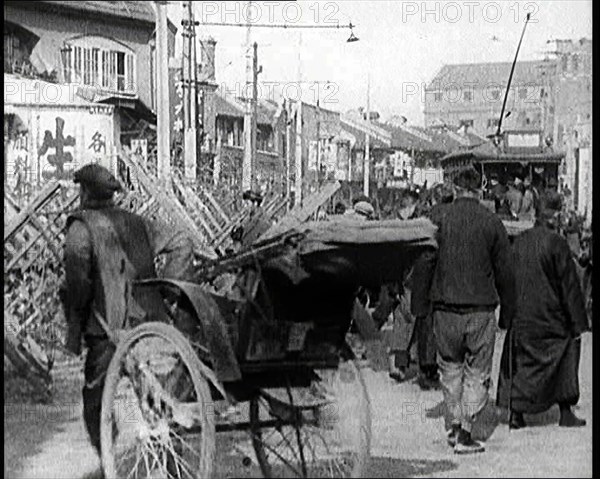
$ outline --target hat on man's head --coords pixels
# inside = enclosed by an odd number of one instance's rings
[[[92,199],[103,200],[111,198],[115,191],[120,191],[122,187],[118,180],[105,168],[97,164],[87,164],[74,173],[74,182],[83,185],[89,193]]]
[[[457,174],[453,181],[456,186],[463,189],[474,192],[480,189],[481,181],[481,177],[479,173],[473,169],[467,169]]]
[[[354,205],[354,211],[357,213],[367,217],[371,217],[374,215],[375,211],[372,205],[368,202],[364,201],[360,201]]]
[[[354,207],[357,203],[362,202],[370,203],[370,198],[367,196],[363,194],[362,194],[355,198],[354,198],[352,203]]]

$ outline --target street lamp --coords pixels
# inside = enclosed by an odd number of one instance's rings
[[[350,31],[350,36],[347,40],[347,43],[350,43],[359,41],[359,38],[358,38],[354,35],[353,30],[354,24],[353,26],[351,22],[349,25]]]

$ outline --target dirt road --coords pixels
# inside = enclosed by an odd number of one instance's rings
[[[372,457],[368,472],[371,477],[409,477],[413,476],[460,477],[592,477],[592,338],[590,333],[583,338],[580,372],[581,398],[577,413],[588,420],[588,425],[580,429],[565,429],[557,427],[558,411],[554,408],[543,414],[525,418],[533,426],[523,430],[509,432],[506,424],[502,424],[494,406],[487,407],[474,433],[486,439],[486,453],[470,456],[456,456],[445,442],[440,391],[422,392],[415,383],[395,384],[383,373],[367,370],[367,382],[372,400],[373,428]],[[59,393],[53,404],[44,406],[20,403],[5,404],[5,476],[11,479],[101,479],[98,459],[88,442],[81,417],[80,384],[73,384]],[[223,449],[231,452],[220,456],[219,477],[232,477],[244,456],[229,444]],[[499,335],[494,362],[494,380],[497,376],[503,337]],[[490,395],[495,398],[495,384]]]

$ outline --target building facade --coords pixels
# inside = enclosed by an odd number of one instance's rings
[[[116,172],[118,150],[133,140],[144,137],[143,129],[153,137],[155,94],[155,64],[154,11],[151,4],[144,2],[94,2],[37,1],[33,2],[5,2],[4,69],[5,81],[4,90],[6,107],[4,117],[5,149],[5,176],[21,184],[26,183],[34,190],[50,179],[68,179],[73,170],[85,163],[98,162]],[[174,49],[176,28],[169,24],[169,51]]]
[[[511,62],[497,63],[461,64],[443,66],[430,83],[426,86],[424,107],[425,125],[430,126],[445,124],[451,127],[467,126],[481,134],[490,134],[495,132],[497,128],[511,67]],[[543,100],[546,96],[547,90],[542,73],[547,68],[549,62],[541,61],[517,62],[507,101],[504,124],[504,128],[515,129],[545,128],[543,114]]]

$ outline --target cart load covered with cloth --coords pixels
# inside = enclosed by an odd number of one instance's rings
[[[359,286],[375,286],[402,279],[406,271],[423,251],[436,248],[434,225],[428,220],[355,222],[344,219],[303,224],[236,253],[198,265],[195,282],[154,279],[133,284],[135,288],[152,288],[164,298],[166,320],[141,321],[137,318],[124,318],[123,331],[115,336],[116,350],[108,368],[102,401],[101,422],[102,467],[106,478],[205,478],[223,475],[237,477],[363,477],[369,455],[371,434],[370,403],[362,372],[348,343],[352,309]],[[241,406],[241,417],[227,419],[215,413],[215,405],[224,403]]]

